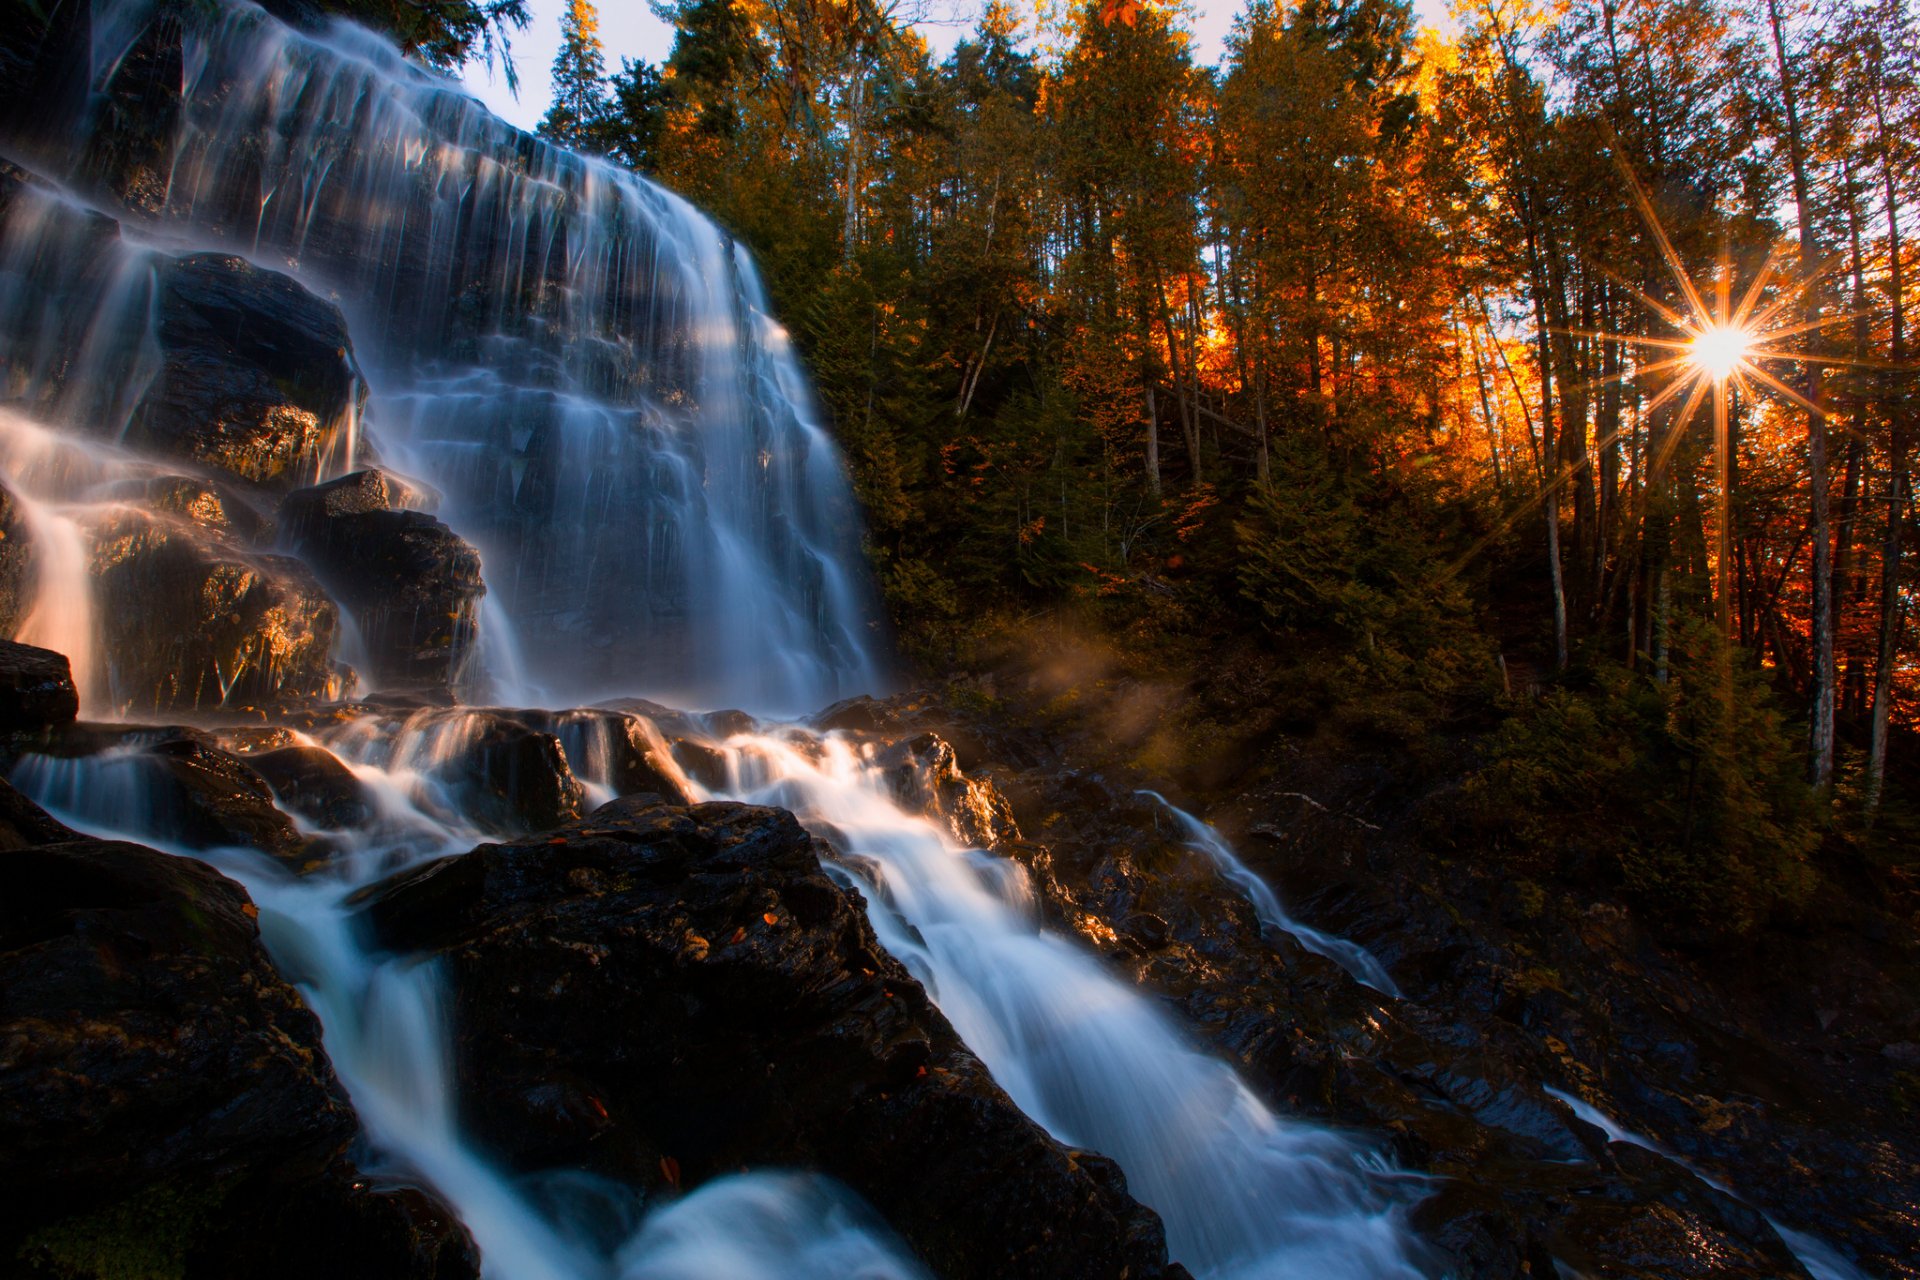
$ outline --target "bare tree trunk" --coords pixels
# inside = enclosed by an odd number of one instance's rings
[[[1877,809],[1883,791],[1894,664],[1901,621],[1900,571],[1904,510],[1909,488],[1907,471],[1908,401],[1904,394],[1897,397],[1891,415],[1888,509],[1882,554],[1881,608],[1873,699],[1866,803],[1870,813]],[[1894,174],[1887,131],[1877,56],[1873,64],[1872,90],[1878,133],[1878,146],[1887,210],[1891,280],[1891,359],[1896,368],[1906,368],[1902,251]]]
[[[1835,740],[1835,645],[1832,588],[1832,548],[1829,516],[1827,428],[1820,405],[1821,379],[1818,367],[1810,362],[1804,366],[1804,397],[1813,407],[1808,413],[1810,476],[1810,537],[1812,542],[1811,709],[1808,777],[1815,788],[1827,789],[1833,781]],[[1819,258],[1804,144],[1792,71],[1785,48],[1783,26],[1778,0],[1768,0],[1768,13],[1787,128],[1788,151],[1799,236],[1801,273],[1810,278],[1816,270]],[[1803,297],[1803,320],[1809,327],[1806,341],[1814,342],[1820,307],[1809,278]]]
[[[1555,645],[1555,671],[1565,670],[1568,660],[1567,616],[1560,542],[1558,489],[1560,478],[1554,431],[1554,411],[1552,393],[1553,367],[1544,291],[1547,285],[1532,224],[1535,210],[1529,209],[1527,245],[1532,268],[1542,408],[1543,512],[1545,519]]]
[[[1146,388],[1147,424],[1146,451],[1146,468],[1149,491],[1157,499],[1161,493],[1161,482],[1156,391],[1150,376]]]

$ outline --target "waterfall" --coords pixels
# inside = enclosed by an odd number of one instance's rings
[[[153,22],[145,0],[101,0],[93,6],[90,83],[103,101],[141,43],[176,38],[184,92],[163,193],[117,233],[84,205],[89,117],[30,157],[71,191],[23,190],[0,213],[0,381],[31,410],[0,438],[58,444],[77,472],[16,448],[0,458],[32,529],[43,597],[19,633],[63,645],[93,687],[95,634],[81,538],[86,504],[118,502],[111,485],[194,470],[139,453],[140,409],[156,377],[156,307],[182,251],[239,255],[338,303],[356,340],[339,403],[290,478],[304,483],[364,465],[363,447],[441,494],[437,515],[482,550],[490,589],[480,613],[481,653],[497,696],[557,706],[618,694],[788,718],[885,684],[889,664],[847,477],[748,255],[686,202],[645,180],[527,137],[355,26],[298,34],[250,4],[223,1],[183,27]],[[873,764],[845,739],[792,732],[710,741],[731,763],[733,796],[790,807],[848,847],[882,941],[909,967],[1013,1099],[1058,1138],[1114,1156],[1140,1198],[1164,1215],[1174,1255],[1203,1276],[1407,1277],[1421,1273],[1404,1210],[1421,1188],[1349,1138],[1278,1115],[1081,946],[1043,929],[1018,866],[956,845],[890,798]],[[616,1248],[581,1236],[472,1148],[458,1123],[439,973],[415,957],[379,953],[360,932],[347,900],[394,871],[496,835],[439,769],[477,730],[476,712],[369,716],[300,741],[332,751],[367,787],[373,810],[325,871],[301,879],[246,851],[199,851],[248,887],[270,951],[322,1019],[326,1046],[385,1171],[429,1185],[457,1211],[499,1279],[917,1277],[919,1271],[842,1191],[806,1175],[756,1173],[715,1181],[646,1220]],[[13,780],[77,828],[167,846],[137,748],[75,761],[27,755]],[[594,729],[562,717],[556,727],[594,799],[611,794]]]
[[[349,319],[370,400],[329,425],[321,468],[337,471],[361,434],[372,436],[389,462],[428,479],[446,496],[439,515],[481,549],[525,664],[523,687],[564,702],[635,693],[688,706],[738,705],[762,714],[800,715],[885,682],[885,644],[872,591],[859,565],[858,518],[843,468],[749,257],[687,202],[641,177],[549,145],[503,124],[451,83],[416,68],[371,34],[342,22],[317,35],[297,33],[248,3],[228,3],[182,35],[185,96],[165,198],[151,221],[127,234],[244,255],[337,300]],[[69,286],[0,314],[0,344],[32,345],[25,336],[75,312],[99,317],[100,349],[119,356],[139,346],[152,296],[146,246],[119,245],[109,269],[84,272],[84,298]],[[151,374],[150,362],[56,378],[25,350],[11,356],[15,381],[58,382],[64,408],[111,436]],[[95,252],[99,229],[32,210],[9,218],[0,270]],[[94,83],[109,84],[132,50],[157,37],[141,0],[96,4]],[[61,151],[84,151],[86,123]]]
[[[956,845],[932,821],[901,809],[874,760],[843,738],[790,731],[726,741],[733,797],[789,808],[843,846],[847,866],[859,868],[877,935],[914,975],[1019,1106],[1062,1141],[1111,1155],[1125,1168],[1133,1194],[1163,1216],[1171,1254],[1199,1275],[1213,1277],[1315,1276],[1333,1280],[1393,1280],[1421,1275],[1400,1211],[1418,1194],[1417,1179],[1397,1176],[1346,1138],[1272,1113],[1225,1064],[1198,1051],[1153,1005],[1079,946],[1041,928],[1031,889],[1019,865]]]

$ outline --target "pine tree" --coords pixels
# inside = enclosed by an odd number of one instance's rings
[[[554,94],[551,107],[539,127],[540,135],[570,148],[596,149],[597,124],[606,113],[605,67],[602,46],[597,34],[598,16],[593,0],[570,0],[561,25],[562,43],[553,63],[552,74]]]

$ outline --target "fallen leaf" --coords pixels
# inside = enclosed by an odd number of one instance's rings
[[[763,914],[763,919],[767,925],[777,925],[779,921],[778,917],[775,913],[769,912]]]

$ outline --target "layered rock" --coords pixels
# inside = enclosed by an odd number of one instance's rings
[[[337,307],[316,297],[290,278],[229,255],[197,254],[171,260],[160,269],[156,337],[163,358],[158,377],[134,414],[127,443],[159,455],[180,458],[246,482],[286,488],[315,479],[324,460],[339,449],[365,394],[352,359],[347,327]]]
[[[338,617],[334,604],[308,568],[296,559],[244,550],[181,520],[147,515],[131,508],[111,508],[91,530],[96,615],[108,661],[112,705],[136,712],[160,713],[323,698],[337,691],[341,678],[330,658]]]
[[[1507,943],[1498,915],[1473,906],[1471,882],[1428,880],[1390,815],[1404,815],[1398,772],[1370,766],[1363,775],[1380,789],[1373,804],[1332,766],[1270,782],[1229,811],[1243,857],[1272,881],[1300,917],[1373,946],[1410,998],[1386,1001],[1283,933],[1263,928],[1250,903],[1190,847],[1169,814],[1103,752],[1105,738],[1023,727],[1007,709],[906,698],[851,712],[892,739],[950,732],[998,783],[1031,840],[1002,838],[996,850],[1025,864],[1045,915],[1166,999],[1262,1093],[1285,1110],[1388,1135],[1402,1164],[1443,1175],[1413,1217],[1459,1276],[1552,1275],[1555,1262],[1588,1275],[1800,1276],[1802,1270],[1762,1211],[1824,1238],[1877,1273],[1912,1275],[1920,1173],[1910,1132],[1878,1105],[1870,1088],[1849,1099],[1830,1093],[1817,1070],[1794,1066],[1686,966],[1661,953],[1617,911],[1599,905],[1558,932],[1553,960]],[[1609,1140],[1544,1090],[1552,1084],[1645,1131],[1748,1199],[1730,1197],[1673,1159]],[[1065,757],[1068,742],[1109,772],[1077,767]]]
[[[356,619],[367,660],[367,676],[376,687],[392,690],[450,689],[460,687],[477,635],[477,609],[486,589],[477,550],[425,512],[403,509],[405,503],[422,501],[420,492],[381,471],[364,471],[289,495],[281,509],[282,536],[290,548],[313,565]]]
[[[638,798],[619,802],[536,840],[481,848],[403,875],[377,892],[367,910],[385,946],[439,955],[453,987],[456,1068],[477,1137],[521,1169],[572,1161],[654,1193],[699,1183],[752,1163],[817,1167],[859,1190],[939,1275],[950,1277],[1171,1275],[1157,1218],[1126,1196],[1119,1169],[1098,1156],[1062,1149],[1013,1107],[903,969],[877,946],[858,899],[821,871],[819,846],[786,812],[721,803],[686,808]]]

